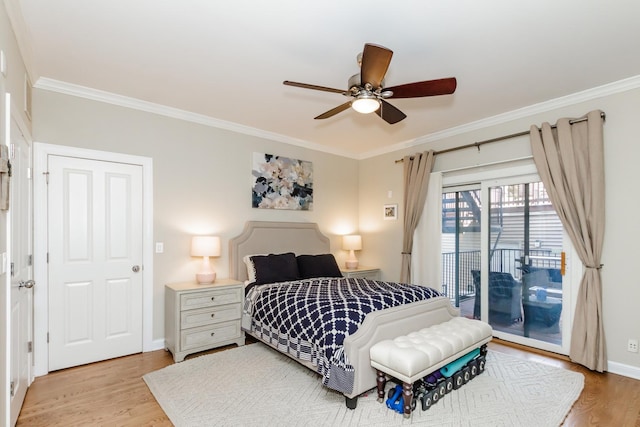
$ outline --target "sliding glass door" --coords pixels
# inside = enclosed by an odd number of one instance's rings
[[[562,346],[562,333],[560,327],[563,288],[562,284],[563,232],[561,223],[540,181],[492,186],[488,188],[490,200],[489,211],[490,221],[493,226],[489,229],[488,268],[488,302],[489,320],[494,329]]]
[[[568,314],[570,294],[565,278],[565,235],[563,228],[542,184],[536,175],[508,178],[486,179],[472,185],[444,187],[442,197],[442,288],[465,317],[481,319],[490,323],[494,330],[494,335],[503,339],[567,354],[570,329],[565,320],[571,318]]]

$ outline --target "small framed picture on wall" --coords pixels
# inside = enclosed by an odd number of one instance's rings
[[[383,216],[384,220],[397,220],[397,211],[398,205],[396,204],[388,204],[383,206]]]

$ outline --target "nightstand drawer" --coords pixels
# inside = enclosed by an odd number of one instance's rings
[[[228,305],[211,308],[198,309],[181,312],[181,329],[183,330],[189,328],[213,324],[219,323],[227,321],[240,319],[241,315],[241,304],[231,304]]]
[[[201,292],[185,293],[180,296],[181,306],[181,310],[186,310],[191,309],[202,308],[241,302],[241,288],[235,288],[233,289],[214,289]]]
[[[240,322],[236,321],[232,321],[230,322],[222,323],[211,326],[206,326],[187,330],[180,333],[181,345],[182,352],[197,348],[211,346],[215,346],[216,343],[234,339],[241,336]]]

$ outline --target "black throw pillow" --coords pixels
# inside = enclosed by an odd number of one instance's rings
[[[256,275],[256,284],[262,284],[298,280],[300,277],[295,254],[292,252],[287,253],[251,256],[251,260],[254,264]]]
[[[318,255],[298,255],[297,260],[298,270],[302,279],[305,279],[319,277],[343,277],[334,256],[331,254],[322,254]]]

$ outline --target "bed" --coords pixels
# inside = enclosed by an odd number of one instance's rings
[[[245,301],[245,309],[243,315],[243,328],[248,334],[291,357],[307,367],[324,376],[323,383],[343,393],[348,407],[355,408],[358,396],[376,387],[376,372],[370,365],[369,351],[370,347],[381,340],[393,338],[427,326],[444,322],[460,314],[452,305],[448,298],[433,293],[430,298],[415,301],[392,307],[369,312],[355,331],[346,335],[337,354],[348,361],[350,377],[349,381],[350,389],[343,389],[335,384],[327,383],[326,372],[320,372],[319,362],[317,358],[296,357],[295,352],[285,350],[278,340],[258,328],[252,331],[252,325],[256,324],[255,309],[251,309],[251,301]],[[269,222],[251,221],[246,223],[245,227],[241,234],[230,240],[230,274],[232,278],[249,283],[249,278],[245,259],[252,255],[257,255],[263,258],[268,254],[278,254],[293,253],[299,255],[321,255],[330,253],[330,239],[322,234],[316,223],[290,222]],[[367,283],[366,279],[346,279],[324,278],[313,281],[312,286],[335,286],[337,281],[351,281],[350,286],[378,286],[384,288],[387,284],[383,282]],[[255,289],[247,291],[247,297],[256,298]],[[284,286],[266,285],[259,288],[280,288]],[[287,287],[296,287],[296,283],[287,283]],[[411,287],[411,292],[416,293],[415,289]],[[408,288],[412,285],[402,285]]]

